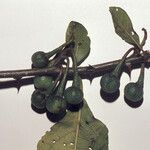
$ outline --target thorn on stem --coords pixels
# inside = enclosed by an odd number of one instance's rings
[[[87,68],[87,70],[90,69],[88,70],[92,69],[95,69],[95,67],[93,67],[93,66],[89,64]]]

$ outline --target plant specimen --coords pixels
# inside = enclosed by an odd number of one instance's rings
[[[5,87],[6,82],[11,86],[13,85],[19,89],[22,85],[33,83],[35,88],[31,96],[31,100],[32,108],[38,113],[46,113],[49,120],[57,123],[41,138],[42,139],[38,142],[37,149],[40,150],[79,150],[83,149],[102,150],[108,150],[108,129],[103,123],[94,117],[84,97],[82,79],[88,79],[92,82],[93,78],[102,76],[100,84],[103,94],[102,98],[112,101],[118,98],[119,94],[120,80],[122,73],[126,71],[130,77],[131,69],[133,69],[141,67],[141,71],[137,82],[133,83],[133,82],[126,84],[124,91],[124,96],[126,103],[130,106],[134,103],[134,107],[138,107],[142,104],[144,91],[144,71],[146,67],[149,67],[149,63],[150,55],[149,51],[143,50],[145,44],[147,39],[147,32],[143,27],[144,37],[141,42],[137,33],[134,31],[132,23],[129,17],[125,11],[119,7],[110,7],[110,11],[113,20],[115,31],[123,40],[133,46],[128,50],[127,50],[123,57],[119,60],[102,64],[84,67],[79,67],[88,56],[90,53],[90,40],[86,28],[81,24],[71,20],[66,32],[66,41],[59,47],[47,53],[40,51],[34,53],[31,58],[32,63],[31,66],[33,68],[27,70],[9,71],[0,71],[0,78],[14,78],[14,81],[6,81],[0,83],[0,87]],[[72,79],[72,85],[67,88],[67,82]],[[22,79],[26,76],[33,76],[28,78]],[[72,68],[70,65],[72,61]],[[117,94],[117,97],[113,97]],[[133,53],[129,55],[132,51]]]

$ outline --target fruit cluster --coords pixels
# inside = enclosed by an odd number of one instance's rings
[[[132,48],[128,50],[122,58],[120,62],[115,68],[113,71],[102,76],[101,81],[100,79],[101,90],[101,94],[102,98],[106,100],[107,101],[112,102],[118,98],[120,91],[119,92],[120,82],[120,76],[121,78],[123,68],[125,64],[125,59],[126,61],[127,55],[133,50]],[[144,62],[141,67],[141,71],[137,82],[132,82],[127,84],[124,89],[124,97],[125,101],[129,106],[134,107],[138,107],[142,104],[143,100],[143,94],[144,76],[144,67],[145,69]]]
[[[78,74],[77,67],[77,63],[75,54],[74,49],[75,43],[73,42],[69,42],[71,43],[66,43],[61,46],[58,48],[48,53],[43,53],[45,52],[39,51],[37,52],[32,55],[32,68],[36,69],[37,68],[41,68],[58,67],[60,70],[60,74],[56,77],[48,75],[35,76],[33,81],[35,89],[36,90],[32,93],[31,100],[32,107],[33,107],[38,110],[43,110],[47,112],[48,114],[57,115],[63,114],[62,118],[66,114],[66,110],[68,109],[72,111],[78,109],[82,106],[83,102],[83,93],[81,85],[81,79]],[[69,70],[70,59],[72,60],[73,68],[73,74],[74,74],[72,86],[67,88],[66,87],[68,70]],[[65,68],[63,67],[65,64]]]

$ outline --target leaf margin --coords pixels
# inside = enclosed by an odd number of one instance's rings
[[[80,23],[75,21],[71,21],[68,26],[66,32],[66,38],[65,36],[66,42],[73,40],[74,42],[75,40],[75,53],[77,60],[77,64],[78,66],[89,56],[91,48],[90,47],[91,41],[88,35],[88,32],[86,28]],[[86,46],[86,49],[84,49],[78,44],[82,44],[85,48]],[[78,41],[77,37],[78,38],[81,38],[82,41]],[[84,39],[85,37],[86,41],[83,41],[83,37]],[[80,30],[80,33],[78,33],[79,31],[77,30]],[[83,54],[84,51],[84,56]],[[82,43],[83,42],[83,45]]]
[[[119,36],[125,41],[130,44],[139,48],[140,50],[141,48],[141,46],[139,36],[135,31],[133,27],[132,22],[126,11],[120,7],[112,6],[111,7],[110,5],[109,10],[111,14],[115,30],[116,34]],[[121,17],[121,13],[123,13],[124,17],[126,16],[125,20],[126,19],[128,22],[128,26],[130,26],[130,30],[131,30],[129,34],[128,30],[127,32],[125,28],[126,28],[124,24],[123,26],[119,21],[122,21],[121,18],[120,19],[116,17],[118,15],[114,13],[117,11],[117,12],[121,11],[120,15]],[[124,30],[125,33],[126,31],[126,36],[128,36],[128,39],[127,37],[123,37],[123,35],[121,35],[121,32],[120,34],[118,30],[120,29],[117,29],[120,25],[123,31]],[[134,36],[136,37],[133,37]]]

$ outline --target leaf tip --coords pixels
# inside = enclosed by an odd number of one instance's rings
[[[112,6],[110,6],[109,9],[110,13],[114,7]]]
[[[75,21],[72,20],[69,24],[69,26],[81,25],[79,22]]]
[[[119,10],[124,11],[121,7],[111,6],[109,8],[110,13],[118,12]]]

